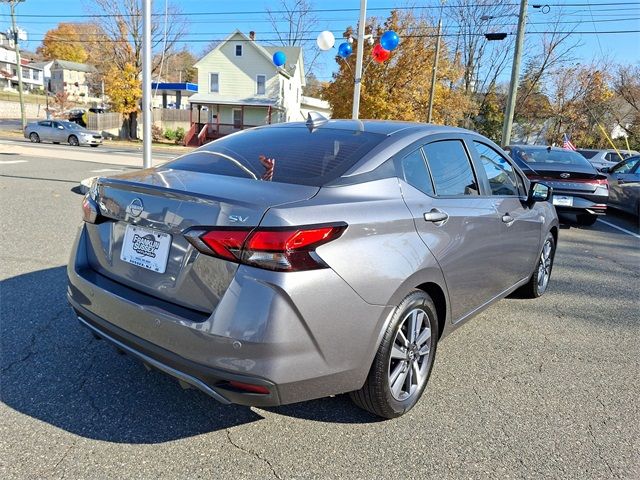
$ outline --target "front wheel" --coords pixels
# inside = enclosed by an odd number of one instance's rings
[[[68,139],[68,143],[72,146],[79,146],[79,142],[77,137],[75,135],[71,135]]]
[[[435,357],[438,335],[438,321],[435,307],[429,295],[422,291],[416,290],[403,299],[394,312],[380,344],[364,386],[359,390],[349,394],[356,405],[380,417],[389,418],[399,417],[411,409],[421,397],[429,378]]]
[[[576,216],[578,225],[581,226],[590,226],[594,224],[597,220],[598,216],[596,215],[590,214],[586,213],[588,214],[579,214]]]
[[[96,148],[99,146],[96,144],[92,144],[89,146]]]
[[[30,141],[33,143],[40,143],[40,139],[38,134],[34,132],[32,132],[29,136]]]

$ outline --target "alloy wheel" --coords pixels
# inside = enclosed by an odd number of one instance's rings
[[[538,288],[540,295],[546,290],[549,280],[551,271],[552,263],[552,256],[553,252],[551,239],[547,239],[543,247],[540,258],[538,269]]]
[[[392,346],[389,363],[388,374],[389,387],[392,395],[397,401],[403,401],[421,391],[427,377],[429,362],[429,357],[431,353],[431,326],[426,311],[419,307],[413,309],[406,314],[398,329]]]

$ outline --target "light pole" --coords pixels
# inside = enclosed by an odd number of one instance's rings
[[[12,32],[16,57],[16,66],[18,77],[18,84],[19,98],[21,113],[21,120],[22,130],[24,130],[26,126],[26,122],[24,105],[23,92],[22,71],[21,60],[18,43],[19,39],[18,30],[16,25],[15,12],[15,8],[16,4],[25,1],[23,0],[0,0],[4,3],[8,3],[10,7],[10,11],[12,22]]]
[[[437,30],[436,50],[435,51],[434,63],[432,71],[432,75],[429,100],[428,116],[427,123],[431,123],[432,119],[433,105],[435,93],[436,81],[438,65],[441,40],[442,16],[442,11],[446,0],[441,0],[441,6]]]
[[[353,109],[352,107],[352,119],[358,120],[359,116],[359,107],[362,76],[365,34],[366,12],[367,0],[360,0],[360,19],[358,27],[358,46],[356,54],[356,66],[354,78]]]
[[[527,8],[527,0],[521,0],[518,24],[516,43],[512,68],[509,93],[506,108],[502,136],[502,146],[506,146],[510,144],[513,119],[514,115],[516,100],[519,79],[520,69],[526,22]]]
[[[142,110],[143,132],[143,168],[149,168],[152,166],[152,146],[151,125],[152,121],[151,102],[151,0],[143,0],[143,37],[142,60]]]

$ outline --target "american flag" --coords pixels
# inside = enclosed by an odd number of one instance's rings
[[[565,133],[563,136],[563,149],[571,150],[572,151],[576,151],[576,148],[570,140],[568,135]]]

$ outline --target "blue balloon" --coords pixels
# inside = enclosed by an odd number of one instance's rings
[[[280,51],[276,51],[273,55],[273,62],[275,66],[279,67],[283,66],[286,62],[286,56],[284,52]]]
[[[347,42],[346,42],[339,44],[338,51],[338,55],[343,58],[346,58],[352,54],[353,50],[353,48],[351,44]]]
[[[398,46],[400,39],[398,35],[395,31],[386,31],[380,39],[380,43],[384,49],[390,51],[394,50]]]

